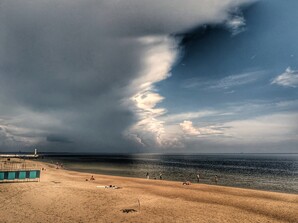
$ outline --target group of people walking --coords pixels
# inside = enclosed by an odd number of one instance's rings
[[[213,179],[213,180],[215,183],[216,185],[218,182],[218,177],[216,174]],[[198,184],[200,181],[200,175],[199,173],[196,175],[197,179]]]
[[[218,184],[218,181],[219,179],[217,175],[216,174],[213,178],[213,181],[216,183],[214,184]],[[196,177],[197,179],[197,183],[200,183],[201,177],[200,173],[197,173]],[[146,174],[146,179],[150,179],[150,176],[148,171]],[[162,175],[163,176],[161,172],[159,175],[159,179],[161,180],[163,179]],[[155,176],[153,179],[157,179]]]
[[[146,174],[146,178],[149,179],[150,179],[150,176],[148,172]],[[162,180],[162,173],[159,174],[159,179]],[[153,179],[157,179],[155,176]]]

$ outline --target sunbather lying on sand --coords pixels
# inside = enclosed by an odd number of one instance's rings
[[[183,185],[191,185],[191,182],[190,181],[186,181],[181,184]]]
[[[122,188],[114,185],[107,185],[105,186],[96,186],[97,188],[101,188],[114,189],[118,189]]]

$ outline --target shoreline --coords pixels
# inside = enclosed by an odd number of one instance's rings
[[[118,222],[298,222],[296,214],[298,207],[298,195],[285,193],[203,184],[199,183],[183,187],[182,182],[162,180],[149,180],[145,179],[78,172],[73,170],[55,169],[55,165],[44,162],[26,160],[26,162],[35,163],[48,170],[42,171],[40,182],[34,183],[26,183],[0,184],[1,195],[0,200],[1,207],[0,212],[4,222]],[[101,188],[106,185],[116,185],[122,189],[113,189]],[[137,212],[123,214],[122,209],[133,209]],[[95,181],[85,180],[91,178],[91,174],[95,177]],[[33,212],[38,214],[32,216]]]
[[[235,186],[229,186],[218,184],[209,184],[204,182],[200,182],[200,183],[189,181],[194,185],[199,185],[214,186],[227,188],[234,189],[232,188],[239,189],[243,189],[248,190],[259,191],[268,192],[285,194],[294,195],[298,195],[298,193],[292,192],[279,191],[260,189],[251,188]],[[75,170],[64,168],[62,169],[70,172],[83,173],[91,175],[97,175],[101,176],[126,178],[131,179],[141,179],[148,180],[144,177],[133,177],[125,176],[115,175],[100,173],[91,172]],[[163,180],[158,179],[154,179],[150,178],[149,181],[156,181],[181,183],[182,184],[183,182],[178,180],[174,180],[162,179]]]
[[[261,187],[257,184],[252,183],[251,185],[245,185],[238,182],[239,183],[229,184],[225,184],[225,183],[221,181],[221,177],[219,177],[219,183],[217,184],[214,183],[212,178],[206,178],[202,177],[201,179],[200,177],[200,183],[197,183],[195,179],[193,178],[185,178],[184,182],[185,181],[189,181],[194,184],[199,184],[210,185],[228,187],[233,188],[237,188],[253,190],[257,190],[267,192],[272,192],[289,194],[298,195],[298,191],[294,189],[289,187],[279,188],[262,187]],[[73,171],[90,174],[96,174],[110,176],[115,176],[132,178],[141,179],[145,179],[145,171],[143,177],[139,176],[132,176],[117,174],[107,173],[104,171],[100,172],[102,171],[94,170],[94,171],[82,169],[68,168],[67,165],[63,168],[66,170]],[[181,179],[173,179],[165,178],[166,174],[164,174],[163,177],[162,181],[183,182],[183,180]],[[43,163],[53,164],[49,160],[45,160],[43,161],[39,161]],[[159,180],[157,176],[156,179],[155,179],[151,176],[150,180]],[[55,160],[56,159],[52,160],[51,161],[56,161],[60,161],[59,159]],[[255,186],[250,186],[253,185]]]

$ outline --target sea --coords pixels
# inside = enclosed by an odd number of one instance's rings
[[[160,180],[160,175],[163,180],[177,181],[181,182],[186,181],[197,183],[197,173],[200,177],[200,183],[205,184],[216,184],[225,186],[247,188],[254,189],[298,194],[298,154],[174,154],[120,154],[116,155],[104,154],[58,154],[45,155],[44,161],[52,163],[62,163],[65,169],[89,173],[141,178],[146,178],[147,172],[151,180]],[[215,178],[218,179],[217,183]]]

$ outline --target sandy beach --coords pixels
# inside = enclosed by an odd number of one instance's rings
[[[89,181],[92,174],[56,169],[54,165],[33,161],[25,161],[37,163],[40,168],[44,167],[47,171],[42,171],[40,182],[20,183],[6,183],[0,184],[0,223],[12,222],[128,222],[230,222],[298,222],[298,195],[253,190],[201,184],[184,185],[180,182],[176,182],[130,178],[93,174],[95,180]],[[105,185],[115,185],[122,188],[116,189],[104,188]],[[123,209],[134,209],[136,212],[124,213]]]

